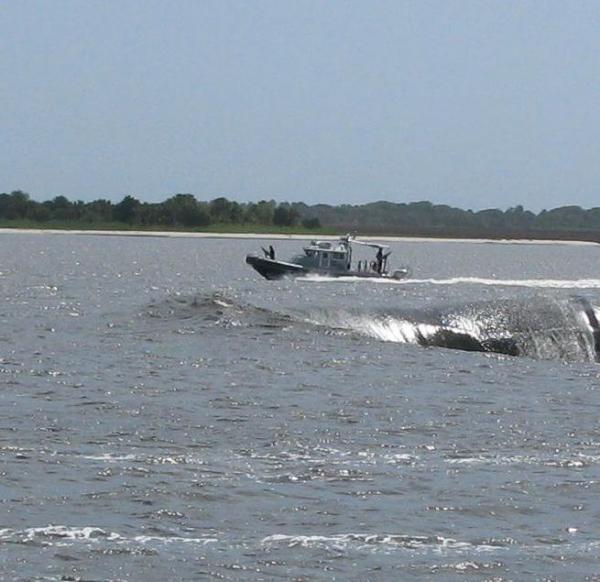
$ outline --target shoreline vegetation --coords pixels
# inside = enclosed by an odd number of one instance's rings
[[[466,210],[425,202],[405,203],[377,202],[361,205],[307,205],[303,203],[278,203],[274,201],[239,203],[223,197],[206,202],[198,201],[192,194],[177,194],[160,203],[144,203],[131,196],[126,196],[117,204],[104,199],[88,202],[70,201],[62,195],[41,203],[33,200],[25,192],[16,191],[0,195],[0,229],[89,232],[158,235],[200,235],[265,236],[332,236],[349,233],[364,237],[420,238],[454,240],[498,240],[587,242],[600,243],[600,208],[584,209],[577,206],[565,206],[536,214],[519,206],[507,210],[489,209],[478,211]]]

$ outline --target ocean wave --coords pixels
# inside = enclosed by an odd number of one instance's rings
[[[580,469],[590,465],[600,463],[600,455],[578,454],[570,457],[543,457],[532,455],[485,456],[485,455],[445,458],[444,462],[454,465],[496,465],[500,466],[505,465],[509,466],[516,465],[537,465],[549,467]]]
[[[83,459],[111,463],[131,462],[152,465],[179,465],[190,464],[201,465],[205,462],[196,455],[142,455],[130,454],[102,453],[95,455],[76,455]]]
[[[265,548],[274,549],[279,547],[288,548],[299,547],[313,549],[327,549],[344,551],[350,549],[358,550],[379,547],[413,550],[443,549],[458,551],[464,550],[489,551],[497,551],[501,546],[488,544],[483,542],[479,543],[466,542],[441,536],[426,536],[399,534],[379,534],[345,533],[330,535],[298,535],[276,534],[265,537],[261,543]]]
[[[600,359],[600,332],[597,321],[598,309],[580,296],[556,301],[546,297],[537,297],[524,300],[501,300],[475,303],[435,310],[407,311],[383,308],[375,312],[334,309],[314,309],[304,315],[304,321],[313,325],[352,332],[388,342],[415,344],[427,347],[440,347],[470,351],[487,352],[515,356],[525,356],[541,360],[550,360],[594,362]]]
[[[75,542],[87,542],[94,543],[102,541],[120,544],[134,543],[139,544],[168,544],[177,543],[206,545],[219,542],[217,538],[209,537],[196,538],[176,536],[158,536],[140,535],[129,537],[94,526],[73,527],[62,525],[50,525],[43,527],[35,527],[18,530],[6,528],[0,530],[0,543],[6,542],[15,543],[38,543],[42,545],[63,545]]]

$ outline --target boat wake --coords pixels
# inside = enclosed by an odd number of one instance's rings
[[[523,356],[544,360],[595,362],[600,359],[600,329],[598,310],[585,299],[576,297],[560,301],[537,297],[536,302],[509,300],[484,302],[451,308],[428,311],[404,312],[400,310],[383,310],[377,313],[363,313],[356,311],[332,310],[315,311],[308,316],[308,320],[317,325],[346,330],[387,342],[414,344],[426,347],[440,347],[468,351],[487,352],[515,356]]]
[[[243,302],[222,292],[189,295],[181,294],[172,294],[159,301],[150,303],[141,314],[146,320],[155,320],[167,322],[174,321],[182,322],[188,325],[194,325],[218,327],[247,327],[282,328],[290,324],[292,320],[289,315]]]
[[[442,279],[428,278],[416,279],[412,278],[408,279],[377,278],[343,277],[332,277],[316,275],[310,275],[296,279],[300,282],[346,282],[379,283],[402,285],[428,284],[433,285],[476,285],[506,287],[542,288],[551,289],[600,289],[600,279],[584,279],[572,280],[550,279],[503,279],[472,277],[457,277]]]
[[[600,362],[600,311],[585,298],[574,296],[564,299],[554,299],[542,296],[521,300],[485,301],[456,306],[445,306],[434,309],[409,310],[393,308],[359,310],[315,307],[307,310],[291,310],[284,313],[268,308],[255,306],[219,292],[205,295],[171,296],[160,302],[149,305],[143,314],[148,319],[166,322],[186,320],[186,326],[190,329],[201,327],[286,329],[308,326],[314,330],[369,337],[382,341],[527,357],[543,360],[558,360],[570,362]]]

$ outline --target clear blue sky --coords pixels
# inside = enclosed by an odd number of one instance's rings
[[[332,203],[359,203],[382,199],[399,202],[426,199],[468,208],[505,207],[522,204],[535,210],[569,204],[600,206],[600,1],[524,1],[324,0],[320,1],[134,0],[9,0],[0,4],[0,193],[22,188],[38,200],[61,194],[73,199],[120,198],[127,193],[154,202],[178,192],[189,192],[204,200],[223,195],[242,201],[265,199]]]

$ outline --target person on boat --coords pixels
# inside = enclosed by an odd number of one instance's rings
[[[376,262],[377,260],[376,270],[378,274],[382,274],[383,262],[383,250],[380,246],[379,248],[376,255]]]
[[[275,260],[275,251],[273,246],[271,245],[269,245],[269,257],[271,260]]]

